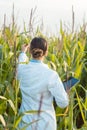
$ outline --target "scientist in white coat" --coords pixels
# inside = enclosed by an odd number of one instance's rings
[[[20,109],[20,112],[24,113],[25,112],[33,110],[37,111],[36,113],[26,114],[23,116],[21,121],[19,125],[19,129],[23,128],[25,127],[26,129],[24,130],[57,130],[57,128],[55,112],[53,104],[53,98],[55,98],[55,100],[58,106],[62,108],[66,108],[64,107],[68,106],[69,102],[68,96],[64,88],[60,78],[57,72],[51,69],[45,64],[43,62],[44,56],[48,55],[47,54],[47,48],[48,50],[47,42],[44,38],[38,37],[36,37],[31,41],[29,51],[31,54],[32,55],[32,59],[26,65],[25,61],[26,62],[28,58],[26,55],[27,47],[23,46],[22,47],[22,53],[20,53],[19,58],[19,64],[17,68],[17,75],[18,79],[20,82],[20,88],[22,96],[22,101]]]

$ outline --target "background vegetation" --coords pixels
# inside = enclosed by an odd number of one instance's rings
[[[19,33],[15,20],[14,15],[14,6],[13,8],[12,23],[8,26],[7,27],[5,23],[6,17],[4,17],[4,22],[3,26],[0,31],[0,130],[16,130],[19,122],[20,122],[21,118],[25,113],[23,113],[20,115],[18,114],[18,110],[20,106],[21,100],[21,96],[19,88],[19,84],[17,80],[16,79],[16,73],[17,59],[20,52],[21,45],[25,43],[28,44],[34,36],[41,36],[46,38],[49,44],[49,48],[48,55],[45,60],[44,62],[48,64],[49,66],[50,67],[58,72],[62,80],[64,80],[71,76],[75,76],[75,77],[80,79],[80,83],[76,86],[71,89],[70,94],[70,102],[69,106],[65,109],[61,109],[54,103],[55,108],[56,112],[57,122],[58,126],[58,130],[87,130],[87,78],[86,80],[87,74],[87,41],[86,24],[83,24],[80,28],[79,26],[79,31],[74,31],[74,21],[72,25],[72,30],[68,33],[67,29],[63,28],[62,22],[60,22],[60,34],[57,36],[51,36],[49,37],[45,35],[41,32],[41,28],[38,26],[34,31],[33,25],[34,19],[33,15],[35,11],[36,10],[31,10],[29,26],[29,30],[27,31],[26,32],[26,27],[24,25],[24,31],[23,33]],[[73,22],[74,20],[74,11],[73,14]],[[29,111],[28,114],[32,112],[34,111]],[[29,53],[28,56],[30,57]]]

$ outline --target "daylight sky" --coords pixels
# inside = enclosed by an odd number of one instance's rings
[[[54,32],[58,31],[59,29],[60,20],[64,21],[62,22],[64,23],[70,26],[71,26],[72,20],[72,6],[73,4],[75,15],[75,25],[78,26],[80,24],[82,24],[83,20],[87,21],[87,0],[0,0],[0,28],[3,23],[4,18],[4,14],[6,14],[6,24],[9,24],[11,20],[12,10],[12,6],[14,2],[15,10],[15,18],[17,23],[20,28],[23,28],[23,22],[25,22],[26,26],[28,26],[30,13],[31,9],[37,7],[35,14],[35,18],[36,24],[40,24],[43,19],[44,26],[47,31]]]

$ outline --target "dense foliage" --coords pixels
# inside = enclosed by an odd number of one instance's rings
[[[44,62],[48,64],[49,66],[50,67],[58,72],[62,80],[64,80],[71,76],[75,76],[75,77],[80,79],[80,83],[76,86],[71,89],[69,97],[70,98],[70,102],[69,106],[65,109],[61,109],[54,103],[56,114],[58,126],[58,130],[87,130],[87,82],[86,78],[87,74],[87,35],[84,26],[82,26],[78,32],[69,33],[65,31],[62,27],[61,23],[60,30],[60,35],[58,36],[52,36],[48,37],[43,35],[38,27],[34,33],[32,37],[30,32],[26,32],[25,28],[24,33],[20,34],[15,24],[11,24],[13,25],[9,27],[4,26],[1,30],[0,33],[0,130],[16,130],[21,118],[25,113],[23,113],[20,115],[18,114],[18,110],[20,106],[21,102],[21,96],[19,88],[19,84],[17,80],[16,79],[16,68],[18,60],[18,56],[20,52],[21,46],[21,45],[25,43],[28,44],[34,36],[41,36],[46,38],[49,44],[48,56],[45,58]],[[26,113],[28,114],[34,111],[30,111]],[[30,57],[30,55],[28,52],[28,56]]]

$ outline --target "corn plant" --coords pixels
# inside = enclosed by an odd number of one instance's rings
[[[59,130],[86,130],[87,128],[87,83],[86,79],[87,67],[87,35],[84,26],[80,27],[80,31],[78,32],[74,32],[74,27],[72,28],[72,32],[69,33],[64,30],[61,22],[60,27],[60,36],[50,36],[50,37],[43,35],[43,34],[38,26],[36,30],[37,31],[33,30],[33,35],[36,36],[41,36],[46,38],[49,44],[48,55],[45,59],[44,62],[48,64],[49,67],[57,71],[60,76],[62,81],[70,77],[71,76],[75,76],[75,77],[80,79],[80,83],[76,86],[75,86],[71,89],[69,97],[70,99],[70,103],[68,107],[64,109],[59,108],[55,103],[54,101],[54,103],[56,114],[58,129]],[[19,84],[16,78],[16,68],[19,54],[21,49],[21,45],[25,43],[27,44],[30,43],[30,42],[32,38],[31,33],[29,33],[32,27],[31,27],[29,31],[26,31],[26,27],[24,27],[24,32],[20,33],[19,32],[16,25],[14,15],[14,7],[13,5],[12,25],[6,27],[5,23],[5,19],[4,22],[4,29],[3,27],[0,33],[0,129],[9,130],[17,130],[17,127],[22,117],[25,113],[18,114],[18,111],[20,107],[21,101],[21,94],[19,88]],[[27,114],[34,113],[35,111],[31,110],[33,111],[28,111]],[[27,56],[30,56],[29,52]],[[31,123],[27,124],[31,126]]]

